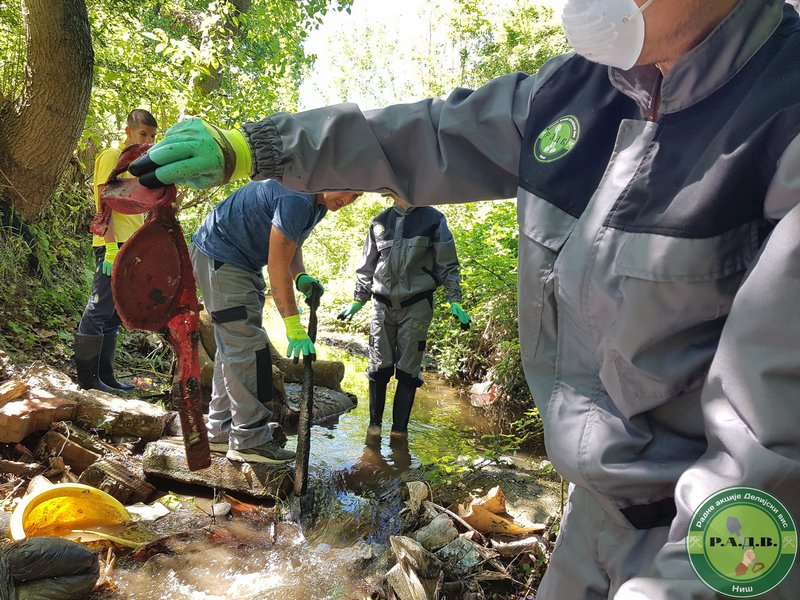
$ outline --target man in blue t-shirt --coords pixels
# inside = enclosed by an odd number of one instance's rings
[[[305,273],[301,247],[311,231],[329,210],[334,211],[353,202],[360,194],[355,192],[325,192],[306,194],[289,190],[273,180],[251,182],[237,190],[216,206],[193,236],[190,252],[196,278],[206,308],[211,315],[217,347],[208,422],[209,442],[213,451],[227,452],[227,459],[240,462],[283,463],[291,461],[295,454],[280,447],[273,441],[273,432],[277,426],[265,404],[271,400],[272,368],[268,339],[262,325],[266,286],[262,271],[267,266],[272,297],[284,321],[289,344],[287,356],[315,354],[314,346],[301,323],[294,295],[294,286],[309,299],[313,287],[323,287],[315,278]]]

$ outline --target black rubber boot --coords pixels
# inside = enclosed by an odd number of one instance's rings
[[[368,434],[373,435],[379,435],[384,411],[386,398],[387,382],[381,381],[369,380],[369,398],[370,420],[368,430]]]
[[[131,391],[135,389],[134,386],[121,383],[116,380],[114,373],[113,362],[116,350],[117,338],[117,334],[108,334],[103,336],[102,344],[98,364],[98,375],[100,380],[108,386],[123,391]]]
[[[74,333],[74,356],[76,367],[79,386],[83,389],[96,389],[107,392],[113,393],[120,391],[108,386],[99,378],[98,371],[99,360],[103,341],[103,335],[90,335]]]
[[[417,386],[405,382],[399,381],[398,382],[394,398],[393,411],[393,422],[391,434],[395,435],[407,436],[407,428],[417,388]]]

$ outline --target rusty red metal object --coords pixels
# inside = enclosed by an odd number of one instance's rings
[[[122,179],[117,176],[127,170],[128,165],[148,149],[150,145],[133,145],[124,150],[114,172],[102,190],[100,201],[101,207],[95,219],[100,230],[104,218],[106,228],[111,209],[130,214],[150,212],[144,225],[133,234],[120,250],[113,268],[111,284],[117,310],[126,328],[154,331],[163,334],[177,356],[177,369],[172,391],[173,403],[179,411],[188,466],[193,471],[210,466],[210,451],[201,407],[199,353],[199,311],[203,309],[196,296],[196,284],[183,232],[177,219],[176,189],[174,185],[153,190],[140,185],[137,179]],[[103,217],[104,207],[108,212],[108,218]]]
[[[142,214],[148,212],[161,203],[168,201],[174,203],[176,191],[174,186],[168,186],[160,188],[148,188],[141,186],[135,178],[123,178],[119,176],[127,171],[128,165],[145,152],[149,145],[144,144],[128,146],[120,156],[116,167],[106,182],[99,200],[99,209],[90,225],[91,232],[100,236],[104,236],[110,222],[112,209],[117,212],[125,214]]]

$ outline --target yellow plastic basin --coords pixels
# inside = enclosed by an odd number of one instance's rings
[[[22,540],[28,537],[43,536],[62,536],[76,529],[85,529],[105,525],[119,524],[131,520],[130,514],[120,502],[105,492],[93,487],[76,483],[61,483],[24,497],[12,513],[10,524],[11,537],[15,540]]]

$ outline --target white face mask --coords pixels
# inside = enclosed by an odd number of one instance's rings
[[[592,61],[626,70],[634,66],[642,53],[645,26],[642,13],[654,0],[648,0],[640,7],[632,0],[567,0],[562,13],[562,21],[567,39],[579,54]]]

